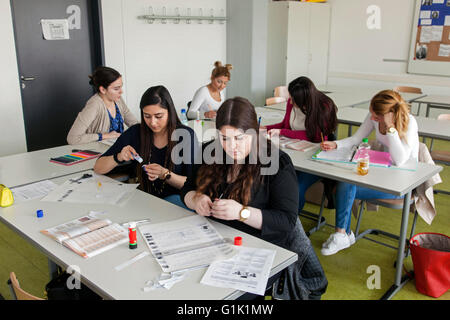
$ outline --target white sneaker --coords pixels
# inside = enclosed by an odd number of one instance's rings
[[[331,234],[328,240],[326,241],[325,245],[321,250],[322,255],[326,256],[335,254],[336,253],[341,250],[345,249],[351,246],[350,240],[349,236],[345,233],[336,232],[332,234]]]
[[[350,245],[353,245],[355,242],[355,236],[352,230],[351,233],[347,236],[349,237]]]
[[[351,233],[347,236],[349,237],[350,245],[353,245],[355,242],[355,236],[352,230]],[[323,248],[327,247],[332,240],[332,237],[329,237],[327,241],[322,244],[322,248]]]

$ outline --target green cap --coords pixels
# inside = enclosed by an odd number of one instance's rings
[[[368,138],[365,138],[363,139],[362,140],[363,143],[368,143]]]

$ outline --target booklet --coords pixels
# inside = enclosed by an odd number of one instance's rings
[[[279,143],[280,147],[285,148],[287,148],[295,150],[304,152],[312,150],[318,147],[318,145],[308,141],[304,140],[288,138],[283,136],[279,136]]]
[[[128,235],[127,230],[116,223],[113,224],[109,219],[98,219],[88,215],[48,229],[42,230],[40,232],[70,249],[84,258],[92,257],[115,247],[128,241]]]

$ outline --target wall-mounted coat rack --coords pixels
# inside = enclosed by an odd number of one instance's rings
[[[220,12],[221,16],[214,16],[214,9],[210,9],[209,15],[205,16],[203,14],[203,8],[197,9],[198,15],[192,15],[192,11],[190,7],[186,9],[186,15],[180,15],[180,10],[177,6],[174,10],[174,15],[166,15],[166,7],[162,7],[162,15],[155,14],[152,6],[149,7],[149,14],[145,15],[138,16],[138,19],[142,19],[147,20],[148,23],[153,24],[156,20],[160,20],[162,24],[166,24],[168,20],[173,22],[175,24],[179,24],[181,20],[186,22],[186,24],[191,24],[192,21],[196,21],[200,24],[202,24],[204,20],[208,22],[213,25],[214,21],[219,21],[220,24],[223,24],[227,19],[224,12],[224,9],[221,9]]]

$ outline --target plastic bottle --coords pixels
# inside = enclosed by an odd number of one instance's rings
[[[370,157],[369,156],[370,145],[368,143],[368,139],[364,138],[358,148],[358,150],[357,169],[356,170],[359,175],[367,175],[369,170]]]
[[[188,125],[188,121],[186,113],[186,109],[181,109],[181,115],[180,119],[182,124],[187,126]]]

